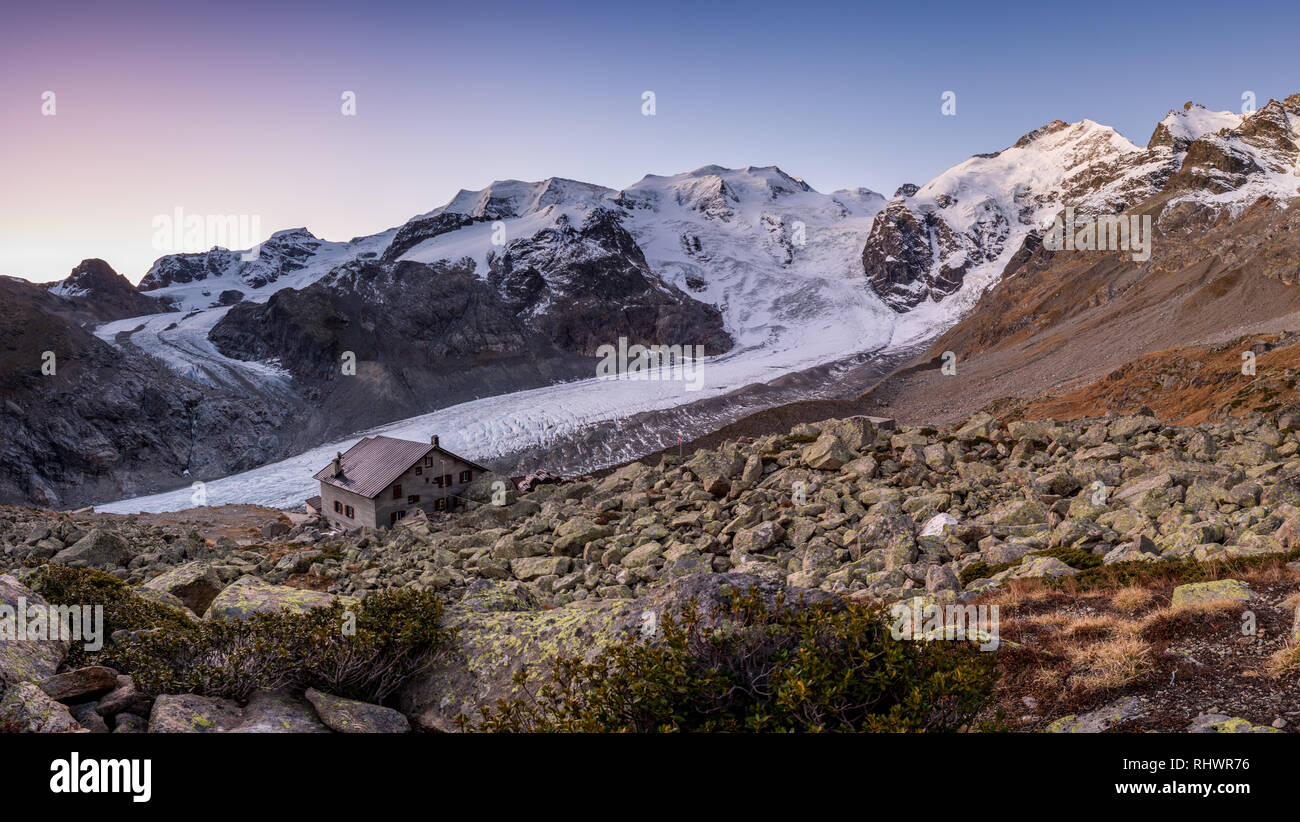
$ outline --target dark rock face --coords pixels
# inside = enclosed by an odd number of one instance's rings
[[[93,336],[65,314],[67,300],[26,281],[0,278],[0,394],[5,400],[0,415],[6,435],[0,445],[0,501],[63,507],[81,505],[126,494],[151,492],[253,466],[282,455],[285,444],[270,432],[294,412],[289,406],[203,388],[163,370],[151,358],[115,348]],[[41,373],[46,362],[53,363],[53,374]]]
[[[594,350],[623,336],[643,344],[704,345],[707,353],[724,351],[731,345],[719,312],[663,282],[650,271],[641,252],[614,212],[598,210],[578,229],[562,218],[555,227],[512,242],[492,262],[486,281],[475,274],[471,263],[352,261],[303,290],[281,289],[264,304],[242,303],[233,307],[209,335],[222,354],[245,360],[277,359],[294,377],[295,387],[308,401],[331,410],[304,425],[310,436],[350,432],[358,427],[427,412],[473,398],[526,389],[595,374]],[[462,215],[449,215],[451,223],[430,223],[406,238],[412,245],[430,231],[448,230]],[[358,379],[343,373],[346,352],[354,354]]]
[[[173,310],[168,303],[141,293],[126,278],[119,274],[104,260],[95,258],[82,261],[64,281],[48,285],[51,295],[59,297],[59,302],[51,305],[50,309],[79,324],[106,322],[130,317],[167,312]]]
[[[509,244],[502,256],[493,260],[489,279],[512,314],[530,318],[532,326],[563,351],[592,355],[600,345],[616,343],[620,335],[643,344],[657,343],[705,346],[706,353],[719,353],[730,348],[732,341],[723,329],[720,312],[662,281],[651,271],[638,245],[620,223],[621,214],[601,208],[592,212],[578,229],[562,218],[555,227]]]
[[[1000,253],[1008,231],[1008,221],[994,208],[986,209],[987,219],[978,221],[968,236],[955,232],[945,220],[933,213],[913,214],[902,200],[894,200],[877,216],[863,252],[864,271],[873,290],[895,311],[906,311],[928,298],[938,300],[959,290],[970,265]],[[956,265],[942,261],[964,249],[966,253]]]
[[[591,373],[590,362],[561,354],[503,309],[488,287],[463,269],[406,262],[389,264],[369,261],[345,265],[324,280],[302,290],[283,289],[263,304],[245,302],[233,307],[211,332],[210,339],[225,355],[254,361],[275,357],[293,375],[295,388],[313,407],[329,409],[329,413],[305,416],[302,422],[305,437],[345,434],[362,426],[430,411],[479,396],[538,386]],[[355,358],[355,375],[343,373],[346,352]]]
[[[252,289],[273,282],[284,274],[303,268],[306,262],[323,242],[304,228],[276,232],[258,248],[256,258],[244,259],[244,252],[215,247],[207,252],[171,254],[158,259],[140,283],[140,291],[148,291],[175,284],[201,281],[233,272]]]
[[[424,241],[472,224],[475,220],[467,215],[451,212],[447,212],[433,216],[411,220],[400,228],[381,258],[386,262],[395,261],[412,248]]]

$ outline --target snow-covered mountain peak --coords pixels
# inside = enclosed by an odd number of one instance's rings
[[[1189,100],[1181,109],[1171,109],[1164,119],[1160,121],[1148,142],[1148,148],[1166,146],[1177,152],[1185,152],[1190,144],[1204,135],[1216,133],[1239,126],[1243,116],[1227,111],[1212,111]]]
[[[1188,143],[1184,160],[1178,172],[1169,182],[1169,189],[1180,192],[1169,204],[1206,208],[1212,214],[1226,208],[1235,213],[1262,198],[1269,198],[1282,205],[1297,196],[1300,183],[1300,142],[1300,95],[1293,95],[1282,101],[1272,100],[1252,113],[1242,116],[1221,112],[1213,125],[1224,126],[1211,131],[1208,127]],[[1198,113],[1201,120],[1209,118]]]
[[[493,220],[526,216],[539,212],[550,206],[570,206],[589,208],[612,196],[613,190],[601,186],[563,178],[552,177],[538,182],[511,180],[496,181],[483,189],[475,191],[461,189],[447,205],[420,217],[429,217],[447,213],[462,214],[471,218]]]

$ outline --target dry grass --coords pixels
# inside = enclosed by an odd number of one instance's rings
[[[1051,602],[1060,598],[1060,593],[1044,588],[1037,579],[1014,580],[1005,586],[993,592],[980,601],[990,605],[997,605],[1002,609],[1014,609]]]
[[[1154,600],[1154,594],[1146,588],[1139,586],[1127,586],[1116,591],[1111,597],[1111,606],[1120,612],[1127,614],[1134,614],[1146,608]]]
[[[1081,644],[1065,649],[1071,661],[1070,687],[1084,693],[1092,693],[1125,687],[1147,676],[1154,668],[1154,655],[1152,647],[1138,636],[1123,635],[1114,638],[1088,644]]]
[[[1097,640],[1118,637],[1137,637],[1141,631],[1141,623],[1133,620],[1123,619],[1108,615],[1101,615],[1081,618],[1071,621],[1063,631],[1064,637],[1073,640]]]
[[[1058,611],[1052,611],[1023,618],[1023,622],[1034,627],[1050,633],[1058,632],[1071,622],[1072,618],[1068,614]]]
[[[1230,599],[1221,599],[1199,603],[1165,607],[1148,614],[1141,622],[1141,635],[1148,639],[1171,639],[1195,633],[1216,633],[1231,628],[1245,607],[1241,601]]]
[[[1050,693],[1059,692],[1064,683],[1065,675],[1061,670],[1053,667],[1045,667],[1035,670],[1030,676],[1030,681],[1035,688]]]
[[[1300,645],[1293,645],[1281,649],[1272,655],[1268,668],[1269,673],[1277,677],[1282,677],[1300,674]]]

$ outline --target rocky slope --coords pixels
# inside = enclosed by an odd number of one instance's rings
[[[167,312],[175,310],[167,299],[156,299],[144,294],[104,261],[99,259],[87,259],[76,266],[67,278],[49,286],[50,293],[61,298],[58,303],[49,305],[50,309],[80,325],[91,325],[126,318]]]
[[[293,411],[292,406],[274,406],[256,399],[213,390],[161,372],[153,360],[103,342],[81,326],[88,317],[103,317],[116,305],[132,311],[162,307],[137,293],[98,261],[86,261],[73,274],[89,296],[64,296],[60,289],[49,289],[11,278],[0,278],[0,415],[4,420],[5,438],[0,447],[0,500],[70,508],[110,496],[178,485],[191,477],[221,475],[272,457],[284,446],[271,434]],[[97,301],[96,296],[116,293],[123,302]]]
[[[0,512],[0,558],[18,573],[46,562],[101,568],[207,618],[239,617],[248,610],[310,607],[331,598],[408,587],[441,592],[458,633],[458,651],[403,691],[398,706],[415,725],[450,731],[458,714],[513,691],[511,676],[561,653],[588,653],[616,637],[634,635],[647,610],[675,608],[692,598],[710,599],[725,587],[759,585],[767,594],[838,596],[883,603],[1000,604],[1006,612],[997,659],[1005,672],[1003,702],[1026,714],[1022,729],[1097,730],[1123,721],[1133,728],[1288,727],[1300,681],[1269,668],[1293,649],[1300,567],[1294,563],[1300,520],[1300,417],[1282,413],[1191,428],[1165,425],[1149,415],[1116,416],[1073,423],[1041,421],[1002,422],[981,414],[956,427],[894,426],[889,421],[848,418],[801,425],[781,435],[728,441],[682,460],[630,464],[604,476],[536,487],[461,515],[409,521],[395,530],[339,535],[307,520],[294,526],[267,511],[261,530],[241,539],[206,539],[180,516],[59,515],[14,509]],[[232,729],[260,708],[187,697],[186,708],[227,711]],[[1251,609],[1260,626],[1243,647],[1239,615],[1221,618],[1231,607]],[[1249,691],[1225,687],[1244,670],[1259,678]],[[226,523],[219,509],[192,511],[194,522]],[[1198,589],[1229,570],[1245,581]],[[487,500],[494,477],[487,476],[470,494]],[[1118,587],[1148,586],[1120,600]],[[1119,700],[1125,710],[1090,713]]]

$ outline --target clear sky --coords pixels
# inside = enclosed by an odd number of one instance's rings
[[[480,188],[495,179],[563,176],[621,188],[649,173],[672,174],[705,165],[777,165],[822,191],[862,185],[890,195],[902,182],[922,183],[975,152],[998,150],[1050,119],[1093,119],[1143,144],[1164,112],[1191,99],[1216,109],[1239,110],[1245,90],[1260,102],[1300,91],[1297,3],[1286,3],[974,2],[647,2],[328,2],[114,3],[9,3],[0,10],[0,272],[42,281],[62,278],[81,258],[101,257],[136,282],[156,257],[153,218],[181,207],[188,214],[256,214],[264,233],[302,225],[330,240],[380,231],[444,203],[460,188]],[[956,92],[956,117],[940,113],[944,91]],[[341,114],[343,92],[356,93],[356,117]],[[656,93],[656,115],[642,116],[642,92]],[[55,116],[41,113],[46,91],[54,91]]]

